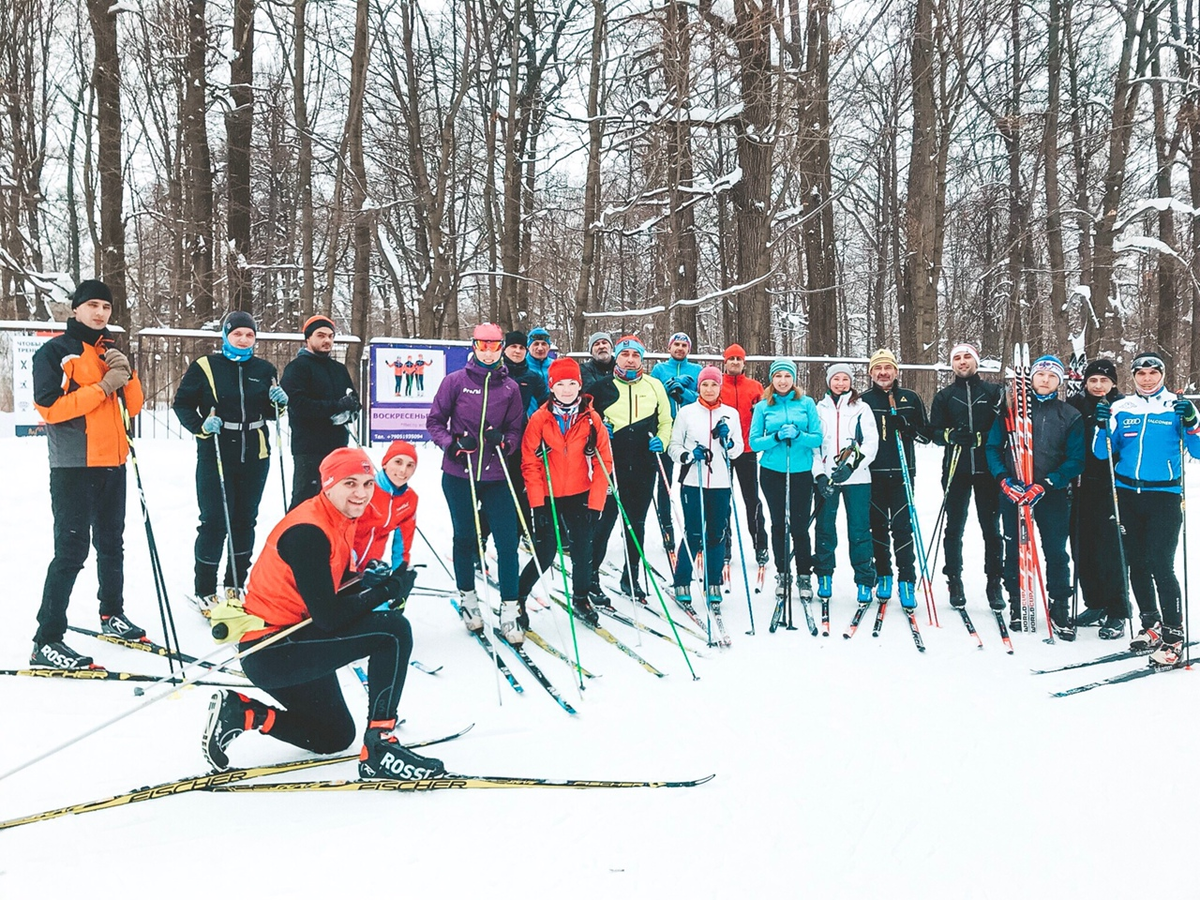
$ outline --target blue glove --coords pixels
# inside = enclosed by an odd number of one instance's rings
[[[726,439],[729,435],[729,427],[726,421],[719,421],[715,427],[711,430],[711,436],[720,440]]]
[[[1198,418],[1196,409],[1192,402],[1184,398],[1178,398],[1174,404],[1174,411],[1176,415],[1182,422],[1185,426],[1192,427],[1197,423]]]
[[[610,440],[612,439],[614,431],[613,427],[611,423],[606,421],[604,424],[609,436]]]
[[[732,437],[727,436],[721,440],[721,444],[725,450],[732,450],[734,446],[734,441]]]
[[[776,440],[789,441],[794,439],[800,434],[798,426],[791,423],[786,423],[777,431]]]
[[[268,396],[271,402],[281,407],[287,405],[288,401],[288,395],[279,385],[272,385],[268,392]]]
[[[673,377],[668,377],[663,383],[664,389],[669,396],[674,390],[675,390],[681,387],[677,378]]]
[[[1106,402],[1099,402],[1095,409],[1095,415],[1096,423],[1098,428],[1107,428],[1111,419],[1111,405]]]
[[[693,450],[691,455],[694,461],[698,463],[703,462],[711,462],[712,456],[711,450],[703,446],[698,444]]]
[[[653,453],[657,454],[663,452],[664,448],[663,442],[656,434],[650,437],[648,444],[648,449]]]
[[[221,431],[223,424],[223,420],[214,414],[206,418],[203,422],[201,428],[203,434],[209,435],[216,434]]]

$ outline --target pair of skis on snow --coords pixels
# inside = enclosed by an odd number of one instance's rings
[[[435,778],[405,781],[378,779],[260,783],[246,783],[252,780],[344,762],[358,761],[358,753],[340,756],[315,758],[226,770],[167,782],[122,793],[103,799],[71,805],[0,822],[0,830],[62,817],[128,805],[199,790],[214,792],[302,792],[355,791],[425,792],[444,790],[536,788],[579,789],[600,788],[659,788],[692,787],[709,782],[715,775],[684,781],[637,781],[527,778],[504,776],[445,775]],[[464,736],[474,725],[469,725],[462,730],[442,737],[405,745],[410,750],[448,742]]]
[[[1110,677],[1086,683],[1072,688],[1051,692],[1051,696],[1059,698],[1086,692],[1103,686],[1123,683],[1136,680],[1163,672],[1177,671],[1179,667],[1172,668],[1147,665],[1140,668],[1126,671]],[[1049,669],[1032,669],[1031,673],[1036,675],[1051,674],[1148,656],[1148,651],[1125,650],[1112,653],[1093,659],[1069,664]],[[1189,647],[1197,645],[1200,641],[1191,641],[1185,646]]]

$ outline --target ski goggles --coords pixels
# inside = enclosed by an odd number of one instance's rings
[[[480,351],[491,352],[499,352],[502,348],[503,344],[503,340],[477,340],[472,341],[473,349]]]
[[[1131,364],[1131,371],[1135,372],[1140,369],[1147,368],[1153,368],[1165,373],[1165,363],[1159,356],[1152,354],[1142,354],[1134,358]]]

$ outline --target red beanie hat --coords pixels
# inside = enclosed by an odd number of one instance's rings
[[[343,447],[333,451],[324,458],[319,468],[322,490],[327,490],[342,479],[352,476],[362,474],[373,476],[375,470],[372,462],[368,455],[360,448]]]
[[[745,358],[747,354],[740,344],[734,343],[729,346],[724,352],[723,357],[726,360],[735,357]]]
[[[708,365],[703,368],[700,373],[697,380],[697,386],[701,383],[707,380],[712,380],[721,385],[723,380],[723,376],[720,370],[716,366]]]
[[[558,380],[573,380],[581,384],[582,380],[581,371],[579,365],[572,357],[559,357],[552,362],[548,371],[548,386],[552,388]]]
[[[389,446],[383,457],[382,465],[386,467],[389,461],[397,456],[403,455],[411,458],[416,464],[417,460],[417,452],[413,444],[404,440],[395,440]]]

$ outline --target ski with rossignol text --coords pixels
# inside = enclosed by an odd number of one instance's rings
[[[331,757],[311,758],[244,768],[236,768],[162,783],[148,787],[143,787],[100,800],[82,803],[12,819],[0,823],[0,830],[71,815],[76,815],[108,808],[112,808],[197,790],[205,790],[216,786],[236,784],[250,779],[276,775],[338,763],[359,760],[359,753]],[[473,728],[473,724],[455,733],[434,739],[403,745],[409,749],[416,749],[452,741],[464,735]]]

